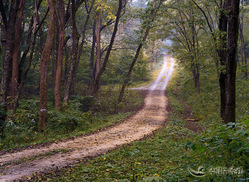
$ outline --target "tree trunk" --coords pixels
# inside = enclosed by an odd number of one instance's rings
[[[97,76],[100,70],[101,64],[101,31],[100,33],[101,25],[101,14],[98,10],[97,15],[97,21],[96,36],[96,42],[97,46],[96,57],[97,57],[96,61],[96,65],[95,78],[97,78]]]
[[[220,96],[220,114],[222,119],[225,120],[225,116],[226,90],[226,72],[225,67],[227,50],[227,43],[226,45],[227,37],[227,25],[228,19],[227,15],[228,7],[228,0],[225,0],[223,3],[223,0],[220,1],[221,5],[222,9],[221,9],[219,22],[220,40],[221,41],[220,44],[219,50],[220,64],[221,68],[219,78]]]
[[[2,72],[1,87],[1,103],[7,104],[7,96],[9,92],[10,77],[11,71],[11,63],[13,56],[14,49],[15,31],[16,14],[17,10],[17,3],[12,0],[11,3],[10,11],[9,15],[9,19],[6,25],[5,24],[5,29],[3,29],[3,32],[2,32],[4,40],[1,40],[5,42],[5,56],[3,64]]]
[[[199,69],[197,64],[196,63],[192,63],[191,66],[191,68],[193,75],[195,87],[196,88],[198,93],[200,93],[200,89],[199,74]]]
[[[247,77],[247,73],[246,64],[247,63],[246,58],[246,50],[244,40],[244,29],[243,31],[244,27],[244,12],[242,9],[240,23],[239,29],[240,31],[239,35],[240,33],[241,48],[241,59],[242,65],[243,63],[245,67],[245,71],[244,73],[245,77]]]
[[[40,108],[39,115],[39,132],[43,132],[47,122],[47,111],[48,87],[48,69],[49,61],[53,44],[53,41],[55,36],[55,32],[56,28],[55,29],[56,21],[56,0],[48,0],[49,8],[49,21],[47,37],[45,45],[41,56],[40,67],[40,105],[39,110]]]
[[[12,64],[12,75],[11,82],[10,97],[10,101],[8,106],[8,110],[12,110],[15,106],[14,105],[16,97],[17,97],[18,83],[19,77],[18,79],[19,73],[18,75],[19,68],[19,64],[20,48],[22,33],[22,21],[23,11],[25,3],[25,0],[20,0],[20,2],[18,6],[18,10],[17,15],[15,29],[15,42],[13,55]]]
[[[226,67],[226,99],[225,114],[225,118],[224,122],[226,123],[235,122],[236,106],[236,70],[237,64],[236,59],[237,43],[238,39],[239,19],[239,1],[237,0],[231,0],[230,2],[228,24],[229,22],[228,31],[228,44],[227,48]]]
[[[153,71],[153,66],[155,55],[155,41],[153,41],[152,46],[152,50],[151,54],[150,63],[151,71]]]
[[[128,73],[126,77],[126,79],[125,79],[120,92],[118,100],[118,103],[122,102],[122,100],[124,93],[126,87],[128,83],[131,76],[132,71],[138,58],[143,45],[146,40],[148,35],[151,28],[150,24],[154,21],[155,16],[157,12],[156,10],[155,12],[155,8],[157,0],[154,0],[152,10],[150,14],[150,22],[147,23],[149,23],[144,34],[143,38],[136,51],[136,53],[131,65]],[[158,9],[160,6],[159,4]],[[161,0],[160,3],[161,5]]]
[[[43,30],[41,27],[39,30],[39,35],[40,39],[39,43],[40,43],[39,49],[40,47],[40,53],[42,54],[44,46],[44,37]],[[40,22],[39,13],[37,16],[37,22]]]
[[[78,53],[76,61],[76,65],[74,69],[73,75],[73,79],[71,87],[73,91],[74,90],[74,86],[76,81],[77,72],[79,65],[81,56],[82,56],[83,51],[83,47],[85,43],[86,32],[88,23],[90,18],[91,12],[94,4],[94,0],[92,0],[90,8],[88,10],[87,4],[86,7],[87,15],[86,20],[83,27],[82,36],[81,42],[80,44]]]
[[[15,30],[16,14],[18,9],[17,5],[18,6],[17,2],[12,0],[11,3],[9,13],[8,12],[9,7],[8,6],[6,10],[3,6],[2,0],[0,3],[1,8],[0,9],[2,16],[3,23],[2,27],[2,33],[1,31],[2,37],[2,43],[5,48],[5,56],[3,61],[2,70],[1,87],[0,100],[1,104],[0,105],[1,109],[0,122],[0,137],[4,139],[4,126],[7,110],[7,98],[9,91],[10,80],[11,70],[11,64],[13,56],[14,46],[15,34]],[[8,20],[7,19],[7,15],[9,15]]]
[[[35,0],[35,12],[33,18],[33,22],[30,24],[29,33],[28,32],[29,37],[27,41],[27,46],[24,52],[19,65],[19,72],[20,82],[18,88],[16,99],[15,98],[14,104],[13,113],[16,113],[16,111],[18,104],[19,99],[21,95],[22,90],[24,86],[29,69],[30,69],[33,58],[34,51],[35,49],[36,37],[38,32],[40,28],[47,16],[49,10],[48,9],[43,19],[40,23],[38,27],[36,29],[37,18],[38,14],[39,2],[37,6],[37,2]],[[24,73],[23,70],[22,72],[24,63],[25,63],[26,57],[28,53],[29,53],[29,59],[24,71]],[[31,49],[30,54],[29,51],[29,50],[31,46]],[[32,36],[32,41],[30,41],[30,40]],[[33,30],[32,32],[32,28],[33,26]],[[23,71],[23,74],[20,73],[22,73]],[[33,31],[33,35],[32,33]]]
[[[248,70],[247,72],[248,68],[247,63],[247,59],[246,50],[245,53],[245,73],[244,74],[247,79],[248,75]],[[244,45],[245,51],[246,49],[246,45]]]
[[[59,34],[58,49],[57,64],[56,69],[55,86],[54,96],[55,100],[55,106],[56,110],[60,110],[61,106],[61,95],[60,91],[61,87],[62,67],[63,57],[64,37],[65,31],[65,11],[64,0],[59,0],[59,10],[58,14],[59,28]]]
[[[100,79],[106,68],[107,63],[109,59],[110,54],[115,40],[116,34],[118,30],[118,26],[121,15],[122,10],[125,6],[126,5],[126,1],[125,0],[125,5],[123,5],[123,0],[119,0],[119,4],[118,11],[116,15],[116,18],[114,28],[111,39],[110,43],[108,47],[106,55],[101,68],[96,78],[95,77],[95,82],[94,86],[93,95],[96,95],[99,89],[100,85]]]
[[[94,60],[95,52],[96,36],[96,20],[94,20],[92,27],[92,35],[93,33],[92,38],[93,36],[92,41],[91,55],[90,58],[90,77],[89,88],[91,94],[93,91],[94,79],[95,81],[94,72]]]
[[[76,12],[76,5],[74,0],[72,0],[71,11],[71,17],[72,35],[73,42],[72,49],[72,53],[70,65],[69,71],[67,76],[66,85],[65,83],[64,100],[64,104],[66,107],[69,103],[69,101],[70,91],[73,79],[73,73],[76,65],[76,61],[78,53],[79,33],[78,35],[78,33],[76,23],[76,16],[75,18]]]

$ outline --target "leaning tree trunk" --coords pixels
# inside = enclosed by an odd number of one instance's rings
[[[228,29],[228,41],[226,63],[226,99],[225,114],[225,118],[224,122],[226,123],[235,122],[236,110],[236,70],[237,64],[236,60],[237,44],[238,39],[239,19],[239,1],[237,0],[231,0],[230,2],[228,24],[229,24]]]
[[[58,17],[59,25],[59,36],[58,49],[57,64],[56,69],[55,86],[54,96],[55,100],[55,104],[56,110],[60,110],[61,104],[61,95],[60,91],[61,87],[62,69],[63,53],[64,42],[65,26],[65,13],[64,0],[59,0],[59,13],[58,11],[59,19]]]
[[[126,1],[120,0],[119,0],[119,4],[118,11],[116,15],[116,19],[113,32],[112,35],[110,43],[108,47],[107,52],[104,59],[103,63],[99,72],[95,79],[95,82],[93,91],[93,95],[96,95],[100,87],[100,79],[106,68],[107,63],[109,59],[110,54],[113,46],[118,29],[118,26],[121,15],[122,9],[125,7],[126,3]],[[123,5],[123,1],[125,4],[125,5]]]
[[[148,22],[149,24],[147,27],[142,40],[138,47],[136,51],[136,53],[131,65],[128,73],[125,79],[120,92],[118,100],[118,103],[122,102],[122,100],[124,93],[126,87],[128,83],[132,73],[133,69],[133,68],[135,65],[140,53],[140,49],[141,50],[143,45],[146,40],[148,35],[151,28],[150,24],[154,21],[155,16],[157,12],[156,10],[155,12],[155,8],[157,0],[154,0],[153,4],[153,8],[150,14],[150,22]],[[160,6],[159,4],[158,9]],[[161,5],[161,0],[160,3]]]
[[[90,8],[88,10],[88,6],[86,5],[86,1],[85,3],[87,14],[86,20],[83,27],[81,42],[79,48],[78,54],[77,56],[76,63],[73,73],[73,80],[71,86],[72,90],[74,91],[75,84],[76,82],[76,77],[80,61],[81,57],[83,53],[83,48],[86,41],[85,40],[87,28],[88,23],[90,19],[92,9],[94,4],[94,0],[92,0]]]
[[[56,28],[55,29],[56,21],[56,0],[48,0],[49,8],[49,22],[47,36],[46,42],[41,56],[40,67],[40,105],[39,110],[40,108],[39,115],[39,132],[43,132],[47,122],[47,111],[48,87],[48,69],[49,61],[53,44],[53,41],[55,36],[55,32]]]

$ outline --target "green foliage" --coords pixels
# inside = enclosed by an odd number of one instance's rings
[[[220,165],[226,167],[232,167],[230,166],[238,167],[242,166],[246,170],[248,170],[249,158],[249,142],[248,138],[249,134],[249,125],[239,123],[235,124],[230,122],[228,125],[224,125],[219,127],[215,130],[209,130],[204,134],[195,138],[194,142],[186,142],[186,148],[190,147],[190,148],[194,150],[200,158],[204,158],[206,162],[211,164],[215,162]]]
[[[48,102],[48,123],[44,133],[38,133],[39,109],[39,101],[36,97],[28,99],[21,99],[15,116],[9,115],[4,132],[7,137],[0,141],[0,150],[7,150],[13,148],[23,147],[28,145],[32,145],[61,139],[89,133],[111,125],[122,120],[134,112],[134,108],[140,108],[143,103],[143,95],[133,90],[126,92],[124,102],[122,105],[117,106],[115,98],[117,98],[120,91],[109,86],[103,88],[99,93],[98,100],[90,96],[75,96],[70,100],[70,104],[67,110],[63,111],[56,111],[52,102]],[[118,110],[120,113],[116,114]]]
[[[49,122],[47,126],[47,132],[53,132],[62,134],[66,134],[72,132],[77,129],[80,130],[84,130],[88,127],[88,123],[91,119],[91,115],[85,114],[81,114],[77,111],[69,109],[63,112],[53,111],[52,110],[49,114]]]
[[[242,118],[236,124],[222,125],[217,114],[218,108],[216,97],[217,93],[217,84],[213,83],[217,81],[216,74],[211,75],[207,73],[202,73],[206,84],[202,84],[201,94],[198,95],[193,87],[190,73],[182,69],[178,68],[168,87],[168,96],[172,108],[170,116],[166,126],[158,133],[149,139],[137,142],[96,158],[96,159],[81,163],[75,167],[63,170],[53,178],[53,181],[147,181],[198,181],[202,182],[211,181],[246,181],[249,173],[248,169],[249,165],[249,122],[248,113],[240,112],[238,113],[244,113]],[[203,124],[207,130],[203,133],[199,133],[195,134],[184,126],[186,125],[184,118],[185,107],[182,102],[184,101],[192,107],[196,117],[201,120],[197,124]],[[202,165],[206,172],[213,168],[221,167],[225,168],[240,167],[244,170],[242,175],[222,174],[224,175],[207,173],[203,178],[198,178],[191,175],[188,169],[197,169]],[[238,92],[244,97],[247,93],[243,86],[238,86]],[[246,102],[239,102],[239,106],[244,109]],[[43,176],[43,181],[52,177],[48,176]],[[248,82],[243,79],[237,81]]]
[[[78,100],[80,101],[80,105],[79,107],[82,112],[86,112],[91,110],[92,109],[96,106],[97,106],[97,99],[92,96],[84,96],[86,97],[82,97]]]
[[[125,51],[121,51],[118,53],[113,53],[109,63],[110,65],[107,69],[107,70],[104,74],[102,79],[104,84],[114,84],[118,83],[122,84],[127,75],[129,71],[130,66],[134,57],[135,56],[131,53],[133,52]],[[142,53],[137,61],[136,65],[135,65],[130,79],[130,83],[132,83],[140,81],[148,81],[151,75],[150,76],[149,63],[149,59],[146,55]]]
[[[199,163],[204,164],[206,168],[210,168],[212,166],[216,166],[214,167],[220,166],[228,169],[232,167],[235,168],[242,168],[243,175],[234,176],[229,174],[222,177],[228,181],[231,177],[239,181],[245,181],[245,175],[249,173],[249,125],[239,123],[235,124],[230,122],[228,125],[219,126],[216,130],[209,130],[204,134],[197,137],[192,140],[185,143],[186,149],[190,148],[190,149],[194,151],[193,156],[198,156]],[[213,176],[209,176],[209,180],[213,178]]]

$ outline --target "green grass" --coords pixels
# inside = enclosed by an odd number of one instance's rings
[[[193,86],[190,74],[182,68],[178,68],[173,77],[168,88],[168,95],[172,110],[167,125],[153,136],[145,140],[135,142],[121,148],[95,158],[92,160],[85,160],[73,167],[68,167],[52,173],[34,178],[34,181],[48,180],[57,181],[154,181],[209,181],[244,181],[248,180],[249,158],[249,124],[248,115],[245,111],[249,100],[238,102],[239,107],[243,109],[237,114],[238,122],[235,126],[231,125],[223,125],[218,114],[219,103],[217,93],[217,85],[215,76],[207,75],[201,78],[203,83],[204,79],[207,83],[202,85],[201,90],[201,94],[197,94]],[[205,133],[196,134],[185,128],[184,113],[185,107],[182,103],[182,101],[191,106],[195,114],[195,118],[199,119],[198,123],[204,125],[206,129]],[[243,171],[243,175],[223,174],[218,174],[219,167],[230,169],[240,167]],[[190,168],[196,171],[201,165],[207,173],[205,177],[200,178],[192,176],[188,170]],[[247,95],[246,88],[238,87],[238,94]],[[239,77],[238,81],[247,84],[249,81]]]
[[[135,112],[134,108],[139,109],[142,105],[144,96],[137,91],[131,90],[126,91],[124,97],[124,102],[118,105],[116,103],[114,98],[118,98],[118,90],[114,90],[110,88],[106,88],[101,90],[99,97],[94,103],[88,112],[82,112],[82,108],[81,97],[75,96],[77,97],[72,98],[69,108],[66,110],[61,112],[55,111],[52,102],[49,102],[48,123],[44,133],[39,133],[38,128],[39,112],[38,114],[39,101],[37,98],[21,100],[20,105],[14,119],[10,119],[6,122],[5,133],[7,137],[3,140],[0,141],[0,147],[1,151],[4,151],[12,149],[54,141],[94,132],[111,125],[120,122],[130,115]],[[84,106],[86,103],[83,103],[83,108]]]

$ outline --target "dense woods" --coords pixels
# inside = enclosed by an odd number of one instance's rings
[[[135,30],[135,24],[148,27],[142,39],[143,43],[138,44],[138,48],[136,52],[135,59],[125,80],[124,87],[121,92],[119,101],[123,95],[124,89],[130,79],[133,68],[137,59],[143,60],[139,66],[140,72],[135,80],[139,78],[146,79],[147,63],[144,56],[139,56],[142,47],[149,33],[150,24],[154,19],[162,1],[158,2],[154,1],[147,9],[135,8],[137,12],[132,14],[131,2],[121,0],[117,2],[113,1],[81,1],[77,0],[61,1],[46,1],[41,0],[33,2],[15,1],[1,1],[1,56],[3,60],[1,82],[1,105],[2,111],[1,118],[1,133],[4,134],[4,127],[8,118],[15,120],[20,99],[36,97],[39,92],[39,131],[43,131],[46,126],[48,118],[48,100],[53,99],[54,106],[57,111],[66,110],[70,102],[71,95],[79,95],[83,96],[92,95],[97,98],[101,84],[121,83],[125,75],[126,71],[121,71],[123,62],[117,63],[113,62],[114,59],[119,59],[123,56],[128,67],[128,58],[132,58],[133,52],[139,39],[131,41],[129,35],[138,36],[143,34],[143,27],[139,28],[140,30]],[[107,72],[112,72],[111,69],[118,75],[116,80],[108,81],[113,75],[109,77]],[[147,13],[151,14],[148,20],[139,21],[140,16],[146,16]],[[110,60],[117,68],[110,68],[106,71],[110,65]],[[84,91],[74,88],[78,85]],[[54,93],[53,96],[49,95],[49,90]],[[103,80],[103,73],[108,76]],[[142,33],[137,33],[134,31],[139,31]],[[124,55],[125,52],[129,52],[128,54]]]
[[[234,129],[237,123],[241,123],[241,117],[248,126],[248,70],[249,40],[249,0],[145,0],[141,1],[129,0],[38,0],[31,1],[23,0],[0,0],[0,57],[1,61],[0,72],[1,83],[0,98],[0,148],[9,149],[11,144],[17,146],[21,140],[25,140],[24,146],[34,142],[40,137],[55,132],[51,137],[71,132],[77,129],[81,132],[91,125],[98,125],[97,120],[107,115],[122,114],[134,111],[132,107],[139,107],[137,92],[126,89],[130,86],[136,86],[143,82],[150,81],[152,74],[161,63],[162,55],[167,54],[175,58],[178,66],[179,76],[179,84],[183,90],[188,88],[183,98],[191,103],[197,100],[205,94],[214,93],[216,111],[211,112],[219,114],[211,121],[216,125],[230,124]],[[207,99],[202,107],[210,107],[209,103],[214,101]],[[185,95],[189,90],[195,97]],[[187,77],[186,82],[182,83],[181,79]],[[180,95],[178,91],[174,94]]]

